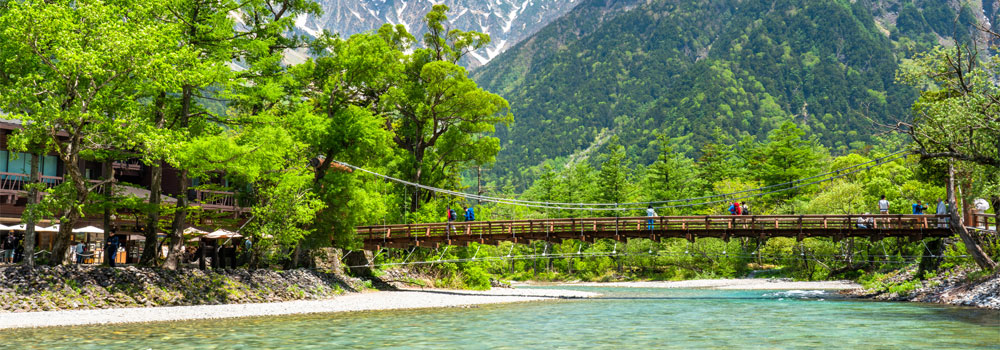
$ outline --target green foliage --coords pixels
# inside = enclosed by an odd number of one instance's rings
[[[913,88],[894,81],[898,57],[907,57],[938,44],[938,38],[968,38],[975,19],[958,20],[952,6],[941,1],[870,2],[833,0],[757,1],[585,1],[563,17],[475,72],[475,78],[487,89],[498,91],[512,102],[511,108],[519,118],[515,125],[498,128],[497,134],[504,144],[492,173],[513,185],[527,188],[531,178],[517,173],[521,169],[565,157],[585,156],[592,147],[603,147],[602,129],[617,134],[634,164],[651,164],[659,158],[655,148],[646,146],[663,134],[674,151],[696,159],[713,151],[706,146],[720,143],[716,130],[737,141],[748,135],[762,138],[788,120],[803,130],[814,132],[820,145],[842,155],[859,143],[872,143],[873,122],[888,122],[906,114],[917,95]],[[963,0],[961,13],[974,13]],[[892,34],[883,30],[888,21]]]
[[[491,163],[500,148],[499,140],[491,136],[497,124],[506,124],[514,121],[507,101],[501,97],[478,87],[474,81],[468,78],[466,70],[456,64],[463,55],[488,43],[490,38],[483,33],[461,31],[456,29],[444,32],[443,23],[446,19],[447,6],[436,4],[424,19],[429,29],[424,38],[425,47],[416,49],[403,60],[404,66],[401,77],[386,93],[387,103],[393,107],[388,124],[393,132],[396,145],[403,153],[396,171],[409,181],[440,187],[455,187],[460,169],[471,166]],[[411,201],[411,210],[415,211],[430,198],[414,191]]]

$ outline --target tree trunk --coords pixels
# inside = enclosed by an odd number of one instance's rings
[[[146,227],[146,240],[143,254],[139,263],[144,266],[155,266],[160,253],[160,244],[157,238],[158,228],[160,210],[162,185],[162,161],[156,160],[153,164],[150,170],[151,174],[150,195],[148,199],[150,210],[147,216],[148,220]],[[163,129],[166,117],[164,112],[164,108],[166,101],[166,92],[162,91],[157,97],[155,103],[156,108],[154,118],[154,124],[157,129]]]
[[[60,229],[55,238],[52,253],[51,265],[58,265],[71,262],[69,248],[71,240],[73,227],[80,217],[80,213],[75,206],[62,210],[59,216]],[[65,180],[70,182],[73,186],[75,200],[74,203],[81,204],[86,203],[88,195],[87,180],[83,176],[80,170],[78,153],[70,152],[63,157],[66,173]],[[78,149],[79,141],[75,141],[67,148]]]
[[[185,244],[183,236],[183,231],[186,225],[186,218],[189,208],[188,192],[189,186],[188,169],[180,170],[179,183],[180,181],[180,191],[177,202],[177,209],[174,214],[170,239],[170,243],[168,247],[168,256],[166,261],[164,267],[171,270],[175,270],[181,267],[185,248]],[[187,129],[190,115],[194,88],[186,84],[182,90],[182,94],[180,122],[180,127],[183,131]]]
[[[32,158],[30,164],[30,178],[29,183],[32,185],[28,191],[27,206],[28,211],[25,222],[24,255],[26,266],[34,267],[34,255],[36,234],[35,227],[37,221],[35,205],[38,203],[39,196],[38,189],[33,186],[40,182],[39,154],[32,154]]]
[[[114,224],[111,219],[111,209],[109,205],[105,204],[103,216],[104,238],[105,245],[108,241],[109,243],[110,232]],[[105,181],[109,180],[113,177],[111,160],[109,160],[103,164],[103,173]],[[109,201],[113,195],[113,182],[108,182],[103,187],[103,193]],[[116,254],[109,254],[105,251],[104,258],[104,263],[110,267],[112,264],[112,260]]]
[[[148,214],[148,220],[145,235],[146,239],[143,254],[141,258],[140,264],[144,266],[156,266],[156,260],[159,256],[159,251],[160,245],[158,241],[157,234],[159,230],[158,224],[160,219],[161,189],[162,181],[162,167],[159,161],[151,169],[151,180],[149,202],[150,210]]]
[[[951,223],[950,227],[953,233],[959,235],[965,245],[967,251],[981,269],[988,271],[992,271],[996,268],[996,264],[982,249],[978,243],[969,233],[966,228],[962,217],[957,209],[957,201],[956,197],[953,158],[949,162],[947,194],[949,203],[949,211]]]
[[[170,242],[168,248],[168,255],[164,267],[171,270],[175,270],[181,267],[185,246],[183,236],[183,232],[186,225],[186,219],[189,203],[187,193],[189,187],[188,170],[182,170],[179,177],[180,185],[180,194],[177,199],[177,209],[174,216],[171,228]]]
[[[411,200],[411,212],[416,212],[420,207],[420,187],[414,187],[414,191]],[[422,176],[422,163],[421,159],[417,159],[415,163],[416,163],[416,167],[415,174],[413,178],[413,183],[419,184]]]

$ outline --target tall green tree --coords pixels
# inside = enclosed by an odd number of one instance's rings
[[[379,165],[380,161],[391,154],[392,135],[385,127],[387,119],[382,98],[401,76],[404,51],[413,39],[402,26],[384,25],[378,32],[357,34],[347,39],[329,38],[318,52],[319,56],[293,68],[292,72],[299,84],[306,107],[305,113],[313,117],[298,133],[307,145],[308,158],[314,158],[315,171],[312,182],[314,190],[326,205],[306,243],[308,247],[329,245],[331,241],[341,248],[354,248],[353,228],[375,213],[385,212],[385,208],[376,208],[383,198],[374,198],[384,193],[371,193],[358,176],[334,162],[340,161],[368,168]]]
[[[608,146],[609,154],[607,159],[602,163],[598,177],[598,184],[601,192],[601,199],[608,203],[620,203],[628,201],[633,194],[634,186],[632,180],[632,174],[630,168],[630,162],[625,152],[625,148],[621,145],[617,136],[612,136]]]
[[[436,4],[424,20],[429,29],[424,38],[425,47],[417,49],[407,57],[402,79],[388,92],[390,101],[395,107],[388,126],[395,133],[394,140],[400,149],[405,150],[406,163],[400,171],[413,182],[436,186],[452,186],[447,183],[461,168],[470,164],[485,164],[493,161],[499,149],[499,140],[489,135],[495,132],[495,124],[513,122],[508,103],[501,97],[480,88],[457,63],[464,55],[489,43],[489,35],[445,28],[448,6]],[[416,189],[411,198],[411,210],[416,210],[430,197]]]
[[[184,59],[165,69],[184,72],[174,79],[156,82],[156,90],[148,91],[151,103],[148,107],[147,117],[154,132],[167,134],[165,138],[153,139],[145,145],[144,159],[151,168],[151,184],[145,250],[140,263],[151,266],[158,255],[159,244],[156,235],[160,230],[161,191],[163,166],[168,164],[178,169],[180,187],[169,233],[169,242],[165,267],[169,269],[178,269],[184,250],[183,230],[187,227],[187,217],[191,204],[187,194],[190,184],[192,171],[199,172],[205,169],[195,169],[195,164],[184,161],[191,158],[186,151],[197,138],[222,131],[215,125],[219,120],[219,116],[198,102],[207,89],[224,87],[232,78],[229,64],[235,55],[234,28],[235,23],[229,12],[241,10],[237,2],[224,0],[172,0],[164,2],[158,17],[165,23],[171,24],[168,35],[181,48],[190,52]]]
[[[54,150],[65,166],[65,182],[56,188],[57,193],[45,199],[59,202],[56,215],[61,225],[53,250],[53,263],[62,263],[67,257],[74,224],[83,215],[82,208],[91,193],[100,186],[90,183],[77,165],[92,152],[111,148],[128,149],[136,147],[138,142],[134,137],[145,122],[137,117],[139,90],[137,86],[160,72],[157,64],[180,51],[164,32],[164,27],[149,16],[151,9],[147,4],[122,1],[30,1],[6,2],[6,9],[0,18],[0,40],[17,63],[6,61],[3,68],[5,74],[1,108],[23,122],[24,134],[45,135],[46,149]],[[27,138],[15,139],[15,147],[27,147]]]
[[[766,185],[776,185],[810,177],[818,174],[822,171],[827,152],[818,142],[817,137],[805,138],[806,133],[794,124],[790,122],[784,122],[780,128],[772,131],[765,142],[756,146],[753,150],[749,151],[748,167],[752,169],[751,176],[761,181]],[[804,192],[801,188],[775,194],[780,198],[787,199],[792,198]],[[788,187],[800,185],[794,184]]]
[[[950,49],[938,48],[917,57],[898,74],[900,80],[922,90],[919,98],[913,105],[914,120],[897,122],[892,128],[909,135],[913,143],[912,150],[924,159],[946,159],[948,163],[948,195],[951,208],[957,208],[954,169],[959,161],[972,172],[994,175],[983,177],[989,185],[979,186],[983,193],[991,197],[994,206],[1000,205],[1000,180],[995,175],[1000,173],[1000,92],[994,80],[1000,70],[1000,58],[993,56],[981,58],[975,48],[965,45],[960,45]],[[954,209],[950,214],[954,224],[952,228],[962,239],[968,251],[980,267],[986,270],[993,270],[998,266],[981,248],[965,228],[963,217]],[[972,197],[967,193],[965,202],[968,206]],[[999,34],[989,33],[994,38],[999,38]],[[973,186],[965,185],[968,190]]]
[[[704,177],[703,171],[695,161],[680,154],[673,152],[672,148],[668,145],[666,137],[662,136],[657,139],[660,149],[656,162],[649,166],[641,183],[642,197],[649,201],[659,201],[699,197],[709,184]],[[679,210],[661,210],[657,212],[663,216]]]
[[[298,170],[302,167],[288,163],[289,156],[271,146],[287,145],[290,150],[297,149],[286,143],[263,144],[265,140],[282,141],[283,129],[270,129],[275,138],[245,139],[243,135],[272,135],[258,132],[281,122],[284,116],[293,114],[299,104],[291,90],[294,84],[282,61],[286,50],[295,50],[307,45],[302,35],[286,35],[294,25],[294,18],[300,15],[319,13],[319,6],[308,0],[271,1],[259,0],[241,2],[221,0],[213,1],[178,0],[169,11],[184,27],[179,42],[200,52],[198,60],[192,63],[203,70],[182,84],[174,116],[168,125],[176,129],[178,146],[172,164],[179,169],[180,193],[187,194],[193,178],[206,176],[212,171],[234,171],[253,182],[261,168],[284,169],[286,165]],[[192,204],[185,194],[178,200],[171,227],[170,244],[165,268],[177,268],[184,251],[183,233]],[[199,101],[221,97],[229,105],[225,113],[212,110]],[[245,162],[253,158],[264,159],[272,163],[254,166]],[[230,70],[233,59],[246,66],[237,72]],[[229,155],[225,157],[207,157],[201,152]],[[205,143],[225,148],[202,148]],[[205,96],[212,91],[218,91],[217,96]],[[295,192],[268,192],[274,194]]]

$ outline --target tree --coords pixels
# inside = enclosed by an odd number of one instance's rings
[[[609,203],[619,203],[626,202],[631,196],[633,187],[631,179],[632,175],[629,169],[630,163],[625,153],[625,148],[621,145],[617,136],[613,136],[608,144],[609,154],[607,160],[602,163],[598,177],[598,182],[601,192],[601,199]],[[614,214],[619,214],[616,210]]]
[[[74,224],[83,215],[82,207],[87,201],[90,193],[103,184],[90,183],[77,165],[94,151],[113,148],[128,149],[136,145],[135,135],[144,123],[137,117],[139,106],[137,84],[160,72],[156,65],[170,55],[180,51],[163,34],[164,27],[148,17],[150,8],[143,3],[87,0],[75,1],[30,1],[6,2],[7,8],[0,18],[0,40],[16,59],[16,63],[6,62],[3,67],[6,84],[0,107],[22,121],[24,129],[19,135],[45,135],[45,149],[54,150],[65,166],[65,182],[56,188],[56,194],[45,198],[59,203],[56,215],[61,225],[54,244],[52,262],[58,264],[67,259]],[[23,149],[28,145],[27,138],[13,142]]]
[[[306,45],[302,35],[285,35],[294,25],[295,16],[319,13],[319,6],[308,0],[288,0],[284,1],[256,0],[241,2],[224,0],[200,1],[179,0],[170,11],[185,26],[178,41],[199,53],[198,60],[192,63],[199,71],[181,85],[179,105],[170,124],[176,127],[178,145],[173,164],[179,168],[180,193],[187,194],[192,177],[205,176],[209,172],[230,169],[253,181],[266,169],[276,171],[290,165],[286,152],[275,148],[290,144],[280,138],[285,134],[277,129],[271,134],[258,132],[292,114],[299,104],[291,90],[293,85],[282,61],[284,50],[294,50]],[[171,227],[170,244],[165,268],[178,268],[184,249],[183,233],[192,204],[185,194],[178,199]],[[198,104],[198,98],[205,99],[204,91],[216,91],[229,104],[225,114],[210,110]],[[246,65],[246,69],[234,74],[229,67],[234,58]],[[253,158],[264,159],[273,163],[253,165],[246,162]],[[241,21],[240,31],[234,30],[234,17]],[[247,139],[246,135],[269,136],[258,140]],[[241,129],[248,125],[264,125],[264,128]],[[206,157],[203,152],[226,157]],[[223,148],[203,148],[207,144]],[[280,143],[265,144],[269,140]],[[268,192],[273,194],[294,192]]]
[[[805,139],[805,132],[790,122],[786,122],[770,133],[766,142],[758,145],[751,152],[751,158],[747,162],[749,168],[753,169],[751,175],[760,180],[767,186],[785,183],[806,178],[820,173],[823,165],[821,161],[826,157],[826,150],[820,145],[815,137]],[[802,188],[775,194],[779,198],[790,199],[803,192]],[[800,185],[796,183],[789,186]]]
[[[388,92],[390,101],[395,108],[388,126],[395,134],[394,140],[400,149],[407,151],[407,164],[401,170],[412,182],[431,185],[442,185],[458,168],[471,163],[485,164],[493,161],[499,149],[499,139],[487,135],[495,132],[495,124],[513,121],[508,102],[501,97],[479,88],[473,80],[469,79],[466,70],[457,63],[464,55],[489,43],[488,35],[475,32],[466,32],[455,29],[446,31],[443,25],[448,7],[436,4],[424,19],[429,29],[424,38],[425,48],[417,49],[408,57],[401,81]],[[411,201],[411,210],[416,211],[424,199],[419,191],[414,191]]]
[[[994,56],[981,60],[976,49],[967,45],[960,45],[950,49],[937,48],[914,59],[913,63],[899,73],[898,79],[921,90],[920,96],[912,108],[914,116],[913,121],[898,121],[892,128],[909,136],[913,142],[912,150],[923,159],[934,159],[939,158],[948,160],[948,199],[952,209],[957,207],[954,173],[955,163],[961,162],[982,172],[996,174],[1000,164],[1000,89],[993,80],[1000,71],[1000,57]],[[965,228],[963,218],[953,209],[951,213],[952,230],[961,237],[968,251],[983,270],[994,270],[997,265],[981,248]],[[1000,179],[994,179],[986,190],[996,206]],[[990,32],[991,36],[997,39],[1000,35]]]
[[[238,2],[225,0],[170,0],[161,2],[154,15],[168,30],[163,33],[164,37],[174,42],[184,54],[172,62],[166,62],[159,69],[168,72],[147,83],[143,99],[150,101],[143,110],[150,133],[163,136],[147,138],[139,149],[138,156],[150,169],[151,179],[144,248],[140,263],[147,266],[155,265],[160,245],[156,233],[161,232],[160,221],[163,168],[167,163],[181,169],[181,196],[178,196],[178,209],[174,214],[173,223],[183,226],[188,210],[189,201],[186,195],[189,179],[188,166],[178,162],[178,155],[187,141],[202,134],[213,115],[198,103],[198,99],[204,97],[202,93],[207,87],[227,82],[231,77],[229,64],[234,55],[234,23],[229,14],[239,9]],[[183,240],[175,229],[170,229],[166,267],[175,269],[178,265],[179,252],[183,250]]]
[[[357,176],[335,162],[340,161],[361,166],[370,166],[391,154],[392,134],[385,128],[386,120],[382,97],[399,78],[402,68],[403,51],[413,39],[402,26],[385,25],[376,33],[355,34],[346,40],[338,38],[328,38],[322,47],[329,48],[318,51],[319,56],[293,68],[291,72],[296,77],[306,108],[302,116],[311,115],[298,132],[306,146],[307,158],[315,158],[315,171],[312,181],[313,191],[322,199],[325,206],[311,235],[307,237],[306,247],[327,246],[333,240],[338,247],[354,248],[353,228],[375,213],[384,212],[385,208],[373,208],[384,204],[370,192]]]
[[[651,164],[642,183],[643,195],[648,196],[647,200],[654,201],[691,198],[700,196],[708,184],[704,179],[705,175],[697,163],[693,160],[673,151],[666,143],[666,137],[662,135],[658,139],[660,150],[657,161]],[[666,215],[679,211],[671,207],[666,210],[662,210],[660,214]]]

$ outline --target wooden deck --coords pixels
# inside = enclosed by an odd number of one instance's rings
[[[727,240],[731,238],[755,238],[790,237],[799,240],[811,237],[828,237],[837,240],[853,237],[863,237],[877,240],[887,237],[904,237],[915,240],[931,237],[945,237],[953,235],[945,223],[946,216],[926,215],[864,215],[875,220],[875,227],[871,229],[858,228],[857,222],[860,215],[761,215],[739,216],[685,216],[582,218],[462,222],[371,226],[357,227],[357,234],[363,238],[365,249],[377,250],[383,248],[433,247],[439,245],[462,245],[474,242],[493,245],[506,241],[526,243],[537,240],[556,242],[571,239],[593,242],[598,239],[626,240],[632,238],[645,238],[656,240],[663,238],[684,238],[692,241],[698,238],[712,237]]]

